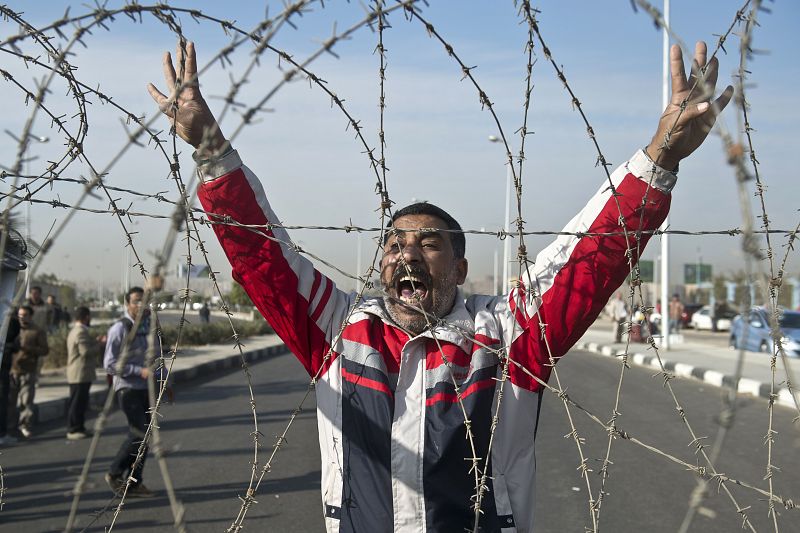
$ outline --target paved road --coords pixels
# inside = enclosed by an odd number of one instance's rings
[[[242,373],[237,371],[184,386],[177,393],[177,404],[165,408],[161,426],[165,441],[172,450],[167,460],[179,494],[185,504],[190,532],[225,531],[239,508],[238,495],[244,493],[249,475],[251,418]],[[6,492],[0,519],[0,532],[43,532],[63,530],[70,502],[68,497],[89,442],[65,442],[62,427],[51,427],[30,442],[2,450]],[[612,457],[613,465],[602,512],[603,532],[676,531],[695,481],[683,468],[628,442],[615,440]],[[319,457],[314,408],[302,412],[247,518],[245,531],[310,532],[323,530],[319,494]],[[575,469],[579,461],[574,444],[562,436],[570,432],[562,404],[551,394],[546,394],[537,440],[538,470],[538,531],[582,531],[588,520],[585,485]],[[667,394],[649,369],[632,368],[628,371],[622,399],[620,427],[639,438],[689,462],[695,462],[686,433]],[[279,356],[252,367],[263,434],[270,438],[278,433],[307,387],[299,365],[291,356]],[[718,468],[733,477],[761,485],[767,456],[761,439],[767,428],[766,403],[756,398],[741,401],[739,414]],[[615,360],[576,351],[559,364],[559,373],[572,398],[607,419],[619,369]],[[783,470],[775,475],[776,492],[800,500],[800,429],[791,427],[792,410],[776,407],[774,426],[778,432],[774,463]],[[162,495],[154,500],[129,502],[115,531],[170,531],[172,520],[156,463],[151,458],[146,467],[146,483]],[[713,420],[720,408],[720,390],[697,382],[676,380],[675,387],[698,435],[711,436],[717,430]],[[88,524],[91,513],[107,504],[109,493],[102,480],[102,474],[123,435],[123,417],[114,413],[107,438],[102,439],[91,477],[92,483],[81,505],[81,526]],[[739,519],[728,500],[713,492],[692,531],[721,532],[739,531]],[[583,415],[573,413],[581,437],[588,439],[584,450],[594,471],[605,451],[605,434]],[[752,506],[749,513],[758,531],[771,530],[766,518],[766,505],[751,491],[734,487],[741,506]],[[798,531],[800,510],[780,512],[781,531]],[[106,513],[88,531],[103,531],[110,518]],[[599,476],[591,474],[593,490],[598,487]]]

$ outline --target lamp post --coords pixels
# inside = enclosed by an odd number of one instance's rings
[[[669,308],[669,267],[670,263],[669,256],[669,235],[664,232],[661,236],[661,291],[662,313],[662,345],[665,350],[669,350],[670,346],[669,337],[670,333]],[[663,28],[662,41],[662,54],[663,58],[662,69],[662,110],[666,109],[669,102],[669,91],[668,82],[670,77],[669,68],[669,33],[667,29],[669,24],[670,10],[670,5],[669,0],[664,0],[664,10],[663,8],[665,27]],[[661,227],[662,231],[669,227],[669,216],[667,216]]]
[[[31,202],[28,200],[26,207],[26,233],[25,237],[26,243],[31,243]],[[29,132],[25,140],[23,153],[27,151],[27,143],[32,140],[43,144],[49,142],[49,137],[45,136],[38,136]],[[31,269],[26,269],[25,277],[26,289],[26,295],[30,293],[31,273]],[[27,177],[29,162],[33,160],[27,157],[23,163],[23,172]],[[22,142],[14,133],[7,129],[3,131],[19,143]]]
[[[502,271],[501,294],[505,292],[509,279],[509,271],[510,251],[508,234],[509,230],[510,209],[511,197],[512,170],[510,162],[507,166],[506,179],[505,211],[504,226],[505,237],[503,240],[503,266]],[[489,135],[488,140],[493,143],[501,142],[499,138],[493,135]]]

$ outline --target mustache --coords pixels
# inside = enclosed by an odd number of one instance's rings
[[[399,280],[405,276],[412,276],[420,279],[427,289],[432,288],[432,277],[423,269],[421,267],[408,265],[409,266],[401,266],[396,269],[391,280],[391,287],[396,287]]]

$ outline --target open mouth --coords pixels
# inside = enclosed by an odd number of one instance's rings
[[[418,306],[427,297],[429,283],[426,276],[419,273],[402,273],[395,282],[394,287],[398,298],[408,304]]]

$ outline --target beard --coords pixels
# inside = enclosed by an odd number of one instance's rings
[[[402,328],[415,334],[419,334],[427,328],[430,318],[423,313],[422,302],[410,303],[399,301],[399,295],[392,295],[393,290],[397,285],[397,280],[409,272],[404,268],[398,268],[389,284],[383,283],[384,293],[383,297],[384,305],[391,319]],[[422,270],[411,268],[410,273],[421,277],[430,281],[426,286],[432,298],[430,309],[424,310],[430,315],[441,318],[447,315],[452,310],[457,289],[454,270],[436,280],[432,279]]]

